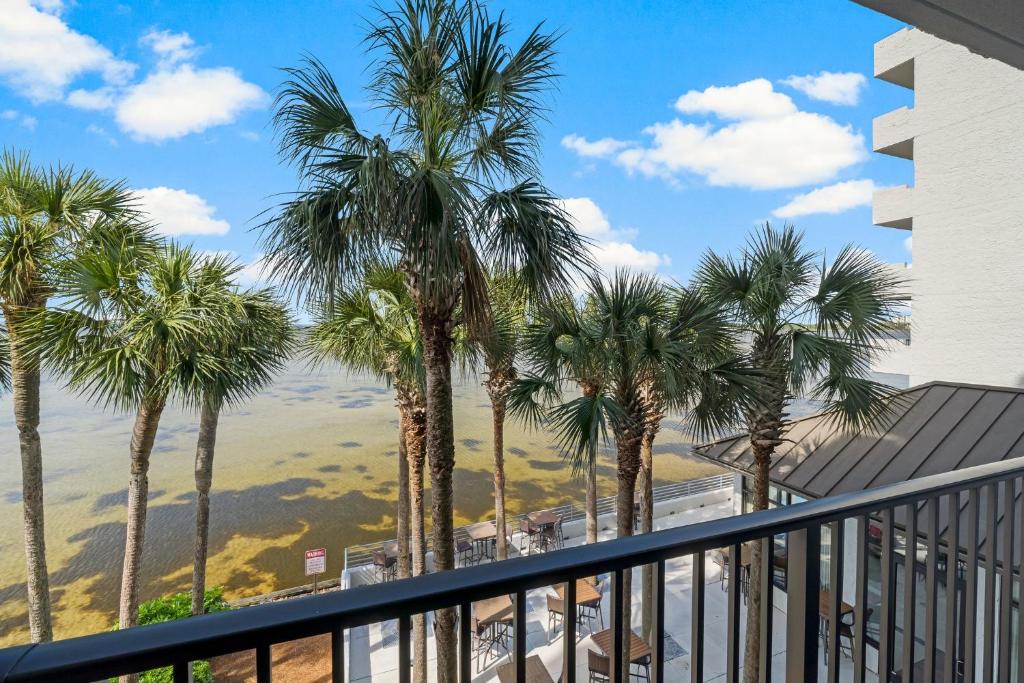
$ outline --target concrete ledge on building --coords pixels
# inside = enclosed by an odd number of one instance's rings
[[[914,89],[914,58],[936,46],[938,39],[917,29],[905,28],[877,42],[874,46],[874,69],[876,78],[911,89]]]
[[[913,226],[913,188],[906,185],[876,190],[873,195],[873,223],[879,226],[910,230]]]
[[[913,108],[901,107],[897,109],[881,115],[873,119],[873,151],[905,159],[913,159],[913,145],[916,132],[914,126],[915,120]]]

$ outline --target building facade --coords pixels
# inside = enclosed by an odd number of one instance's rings
[[[875,44],[875,77],[912,90],[915,103],[875,118],[873,129],[874,151],[910,160],[913,165],[914,185],[878,190],[873,199],[874,224],[905,231],[912,238],[913,268],[909,270],[912,307],[912,342],[905,355],[911,385],[938,380],[1024,387],[1024,71],[916,29],[904,29]]]

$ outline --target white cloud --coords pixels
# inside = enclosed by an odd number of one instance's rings
[[[157,71],[138,84],[130,87],[116,108],[116,119],[120,128],[139,140],[156,141],[177,138],[215,126],[233,122],[240,113],[248,109],[263,106],[267,100],[267,94],[259,87],[242,79],[235,70],[227,67],[206,69],[197,69],[188,64],[183,64],[170,71]]]
[[[61,99],[67,86],[77,77],[88,74],[97,74],[107,83],[122,83],[130,77],[134,70],[134,65],[116,58],[110,51],[91,37],[77,32],[68,27],[56,13],[60,8],[60,3],[51,0],[34,5],[25,0],[4,0],[0,17],[0,77],[14,89],[34,102],[52,101]]]
[[[244,263],[237,276],[238,283],[244,286],[263,285],[268,283],[269,279],[269,272],[268,263],[265,255],[261,253],[257,253],[250,262]]]
[[[71,91],[66,98],[66,102],[71,106],[81,109],[97,111],[107,110],[113,107],[115,103],[116,93],[114,89],[110,87],[105,87],[92,90],[78,89]]]
[[[30,131],[34,131],[39,121],[33,116],[25,114],[13,109],[8,109],[0,112],[0,120],[17,122],[23,127]]]
[[[790,202],[772,212],[774,216],[781,218],[790,218],[812,214],[837,214],[856,207],[870,205],[876,186],[872,180],[866,179],[842,182],[815,189],[809,192],[795,196]]]
[[[586,197],[564,199],[563,205],[566,212],[572,217],[578,231],[593,241],[592,254],[600,269],[606,273],[611,273],[616,267],[626,267],[642,270],[654,271],[659,267],[671,263],[668,256],[651,251],[641,250],[630,243],[636,237],[637,231],[630,229],[613,229],[609,220],[600,207],[591,199]]]
[[[588,141],[585,137],[575,134],[570,134],[563,137],[561,141],[561,145],[566,148],[574,151],[582,157],[606,157],[629,145],[628,142],[607,137],[592,141]]]
[[[141,210],[147,213],[157,232],[164,235],[173,236],[189,234],[194,235],[224,235],[230,230],[229,222],[214,217],[216,208],[208,204],[202,197],[183,190],[159,186],[158,187],[135,190]]]
[[[741,120],[778,117],[796,112],[797,108],[787,95],[774,91],[771,82],[762,77],[733,86],[711,86],[702,91],[692,90],[679,97],[675,104],[676,110],[689,114],[713,114],[722,119]]]
[[[813,99],[828,102],[834,104],[852,106],[858,103],[861,91],[867,84],[867,79],[863,74],[852,72],[845,72],[839,73],[822,71],[816,75],[810,74],[801,76],[793,75],[780,82],[804,93]]]
[[[105,128],[94,124],[89,124],[86,128],[86,132],[92,135],[94,135],[102,139],[110,145],[115,147],[119,144],[117,139],[112,136]]]
[[[160,31],[152,29],[141,37],[140,44],[150,48],[157,57],[161,68],[170,68],[182,62],[192,60],[200,51],[195,47],[194,40],[186,33],[173,33],[167,30]]]

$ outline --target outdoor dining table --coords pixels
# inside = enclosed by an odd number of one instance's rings
[[[631,638],[630,647],[630,663],[641,663],[651,656],[652,652],[649,644],[633,631],[630,631]],[[609,628],[592,635],[592,639],[605,655],[609,655],[612,650],[613,634],[613,630]]]
[[[577,579],[576,586],[576,601],[577,605],[588,605],[600,601],[602,596],[590,582],[586,579]],[[559,584],[556,588],[556,593],[560,599],[564,600],[564,584]]]
[[[476,548],[474,554],[481,556],[490,556],[490,547],[492,542],[496,540],[497,530],[495,523],[492,521],[485,521],[465,526],[465,531]]]
[[[740,562],[741,567],[749,569],[751,562],[751,551],[748,544],[743,544],[741,547]],[[727,547],[720,550],[723,560],[727,563],[729,562],[730,552],[730,548]]]
[[[512,621],[513,619],[513,604],[511,598],[507,595],[500,595],[495,597],[482,600],[473,603],[473,614],[481,626],[485,626],[498,623]]]
[[[551,526],[555,525],[561,519],[560,516],[548,510],[536,511],[528,513],[527,516],[534,525],[542,527]]]
[[[554,683],[553,679],[539,656],[535,655],[531,655],[525,659],[526,671],[526,679],[527,683]],[[508,662],[501,665],[497,668],[497,673],[500,683],[512,683],[516,682],[515,662]]]
[[[398,552],[398,540],[390,540],[382,543],[382,548],[386,555],[390,558],[397,558],[399,553]],[[411,548],[410,550],[410,558],[411,556]]]
[[[819,598],[819,615],[825,620],[829,619],[831,612],[831,595],[829,590],[821,588]],[[843,601],[840,605],[840,618],[852,613],[855,610],[853,606]]]

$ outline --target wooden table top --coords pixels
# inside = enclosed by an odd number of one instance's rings
[[[634,632],[630,631],[631,638],[630,651],[631,657],[630,661],[634,663],[650,656],[652,652],[650,646],[638,635]],[[613,638],[613,634],[611,629],[607,629],[592,635],[592,639],[597,646],[602,650],[605,655],[609,655],[612,648]]]
[[[473,604],[473,609],[474,615],[481,625],[500,621],[507,621],[513,619],[513,607],[512,600],[506,595],[501,595],[496,597],[478,601]]]
[[[586,605],[600,601],[602,596],[593,585],[586,579],[578,579],[576,583],[576,601],[578,605]],[[564,584],[558,584],[556,588],[556,593],[560,599],[564,600]]]
[[[527,517],[536,525],[544,526],[548,525],[552,525],[561,520],[560,516],[550,511],[545,510],[543,511],[528,512]]]
[[[526,658],[525,662],[526,666],[526,679],[527,683],[555,683],[539,656],[533,655]],[[514,662],[508,662],[501,665],[497,668],[497,672],[498,678],[501,683],[515,683],[516,679]]]
[[[743,544],[741,547],[740,564],[743,566],[749,566],[751,563],[751,551],[749,545]],[[730,555],[730,548],[722,548],[720,551],[725,562],[728,563]]]
[[[831,613],[831,595],[828,590],[822,589],[820,591],[819,602],[819,614],[824,617],[828,618]],[[848,603],[844,602],[841,602],[840,611],[841,617],[851,613],[854,611],[854,607]]]
[[[486,521],[465,526],[466,532],[473,541],[481,541],[496,538],[497,532],[495,523],[492,521]]]

